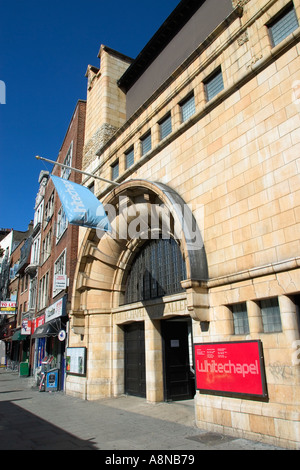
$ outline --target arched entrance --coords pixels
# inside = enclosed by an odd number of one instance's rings
[[[150,401],[161,401],[167,398],[165,385],[166,373],[166,358],[163,346],[162,321],[176,317],[206,321],[208,317],[207,291],[201,284],[207,279],[207,266],[205,252],[200,231],[191,211],[176,192],[161,184],[140,180],[126,182],[109,194],[104,201],[113,229],[113,234],[98,233],[94,230],[86,231],[75,274],[71,317],[70,347],[78,345],[87,347],[87,374],[85,378],[67,377],[67,393],[84,396],[88,399],[118,395],[130,390],[126,373],[134,363],[141,360],[141,348],[132,345],[145,343],[145,391],[139,392]],[[128,349],[135,347],[136,359],[128,357]]]

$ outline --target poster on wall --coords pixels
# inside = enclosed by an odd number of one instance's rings
[[[86,348],[84,347],[80,347],[76,348],[67,348],[66,366],[66,370],[67,374],[70,374],[84,376],[86,375]]]
[[[208,343],[196,344],[194,345],[196,373],[196,386],[199,391],[205,393],[213,393],[225,396],[247,396],[267,398],[267,391],[263,353],[262,345],[261,341],[244,341],[240,342]]]

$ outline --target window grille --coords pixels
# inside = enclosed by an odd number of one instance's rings
[[[168,115],[164,120],[160,122],[160,136],[161,140],[168,136],[172,131],[172,128],[171,115]]]
[[[280,43],[282,41],[289,35],[298,28],[298,21],[295,10],[294,10],[293,6],[291,6],[286,10],[277,18],[269,24],[269,31],[271,38],[273,47]]]
[[[73,141],[70,146],[64,161],[64,165],[71,166],[72,166],[73,145]],[[62,166],[61,171],[61,178],[65,179],[69,179],[69,178],[71,174],[71,170],[68,168],[63,168]]]
[[[204,84],[205,84],[205,88],[207,101],[209,101],[212,99],[219,93],[224,89],[224,85],[221,68],[219,68],[213,75],[208,78]]]
[[[152,148],[151,133],[149,133],[149,134],[142,139],[141,138],[142,150],[142,156],[149,152],[151,149]]]
[[[127,169],[133,165],[134,163],[134,148],[131,149],[131,150],[126,153],[126,169]]]
[[[173,294],[185,291],[181,286],[181,281],[186,278],[186,267],[178,245],[173,239],[165,240],[161,239],[159,240],[154,240],[146,244],[134,260],[127,279],[124,303],[127,304]]]
[[[190,96],[186,101],[181,104],[181,108],[182,122],[184,122],[188,120],[191,116],[195,114],[195,99],[194,95],[192,96]]]
[[[112,171],[112,180],[114,180],[118,178],[119,174],[119,161],[115,162],[111,167]]]
[[[232,306],[232,310],[234,323],[234,334],[237,335],[246,335],[250,333],[249,326],[247,310],[246,302],[242,303],[236,304]]]
[[[282,328],[280,312],[279,306],[277,297],[271,299],[267,299],[260,302],[261,311],[263,324],[263,328],[265,333],[281,332]]]

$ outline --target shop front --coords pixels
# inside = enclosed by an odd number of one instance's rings
[[[36,381],[38,381],[42,370],[45,369],[45,365],[47,362],[47,370],[58,370],[58,390],[64,390],[65,372],[65,362],[66,330],[66,326],[68,319],[66,311],[66,297],[63,297],[46,309],[45,314],[35,319],[35,323],[36,327],[31,339],[34,341],[34,365]]]

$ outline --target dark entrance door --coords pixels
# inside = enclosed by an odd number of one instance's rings
[[[142,397],[146,398],[146,385],[145,362],[145,340],[144,323],[140,322],[129,325],[125,327],[125,393],[131,395]]]
[[[162,322],[162,334],[164,342],[164,360],[165,398],[168,400],[183,400],[193,398],[195,394],[195,378],[190,364],[189,335],[189,325],[190,321],[182,321],[182,319],[176,320],[167,320]]]

